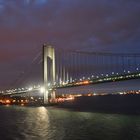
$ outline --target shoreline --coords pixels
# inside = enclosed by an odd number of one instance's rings
[[[68,109],[76,111],[89,112],[93,112],[108,113],[125,114],[136,115],[140,115],[140,95],[134,94],[136,95],[111,95],[97,96],[87,97],[89,96],[83,97],[85,96],[74,98],[76,99],[72,101],[68,101],[63,103],[59,103],[56,107],[57,108],[61,108]]]
[[[73,111],[88,112],[106,113],[119,114],[139,115],[140,115],[140,94],[132,94],[122,95],[116,94],[118,95],[114,95],[108,94],[110,95],[105,95],[89,96],[85,96],[77,97],[73,100],[65,101],[60,103],[46,104],[48,105],[40,104],[31,104],[33,103],[25,104],[10,104],[4,105],[6,104],[0,104],[0,106],[16,106],[33,107],[42,107],[40,106],[47,107],[52,107],[60,109],[64,109]]]

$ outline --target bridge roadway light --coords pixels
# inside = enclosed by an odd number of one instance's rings
[[[33,87],[29,87],[28,90],[31,91],[33,90]]]
[[[40,91],[42,94],[45,90],[45,89],[42,85],[42,87],[40,87]]]
[[[62,85],[65,85],[65,82],[63,80]]]
[[[38,84],[37,87],[38,88],[42,87]]]
[[[81,78],[84,80],[85,78],[86,77]]]

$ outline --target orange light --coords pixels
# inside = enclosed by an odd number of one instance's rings
[[[74,100],[74,97],[68,97],[64,100]]]
[[[5,100],[6,105],[7,104],[10,104],[12,102],[9,100]]]
[[[87,81],[83,81],[83,84],[89,84],[89,81],[85,80]]]
[[[58,98],[57,102],[58,101],[59,102],[63,102],[65,100],[62,98]]]
[[[12,101],[13,103],[17,101],[15,100]]]
[[[28,100],[25,100],[26,103],[28,103]]]

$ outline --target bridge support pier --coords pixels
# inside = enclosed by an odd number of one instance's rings
[[[53,47],[49,45],[44,44],[43,47],[43,69],[44,77],[43,75],[44,83],[44,104],[48,104],[49,102],[49,94],[51,95],[50,91],[49,93],[49,87],[50,89],[53,85],[55,81],[55,51]]]
[[[56,97],[55,90],[52,90],[50,94],[50,100],[51,98],[50,102],[52,103],[55,103],[56,102],[55,99]]]

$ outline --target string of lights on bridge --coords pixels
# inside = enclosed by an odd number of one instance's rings
[[[112,80],[120,80],[124,78],[128,79],[131,78],[136,78],[140,77],[139,69],[140,69],[138,62],[140,55],[140,54],[126,54],[98,52],[87,52],[68,50],[59,50],[58,53],[56,48],[56,72],[57,76],[59,76],[54,83],[48,83],[48,86],[50,90],[53,88],[57,88],[82,85],[85,84],[93,84],[99,82],[104,82]],[[35,91],[43,92],[43,86],[39,84],[36,85],[27,87],[22,87],[14,88],[3,90],[0,91],[1,94],[14,94],[18,93],[19,94],[25,92],[31,92],[37,90]],[[31,73],[32,66],[38,64],[42,64],[42,56],[40,59],[40,57],[42,53],[39,51],[36,56],[35,56],[31,62],[31,64],[29,67],[29,71],[27,68],[27,73]],[[98,67],[97,65],[103,66],[100,68],[96,70],[102,70],[102,67],[106,66],[103,68],[111,70],[110,71],[106,72],[93,72],[94,68]],[[130,66],[130,62],[128,58],[130,58],[133,57],[134,59],[133,61],[134,65],[133,70],[128,68],[127,70],[124,65],[129,65],[132,69],[132,66]],[[20,84],[26,77],[25,73],[24,71],[22,75],[15,83],[15,85],[19,82],[20,86],[21,85],[23,84]],[[81,71],[86,73],[85,74],[81,73],[80,75],[81,69],[81,65],[84,65],[83,71]],[[93,61],[94,66],[92,66],[92,68],[87,65],[91,65],[92,59]],[[103,62],[105,61],[104,56],[108,58],[106,61],[110,61],[107,63]],[[114,64],[111,68],[113,69],[110,69],[109,63]],[[120,65],[120,71],[116,71],[118,70],[118,65]],[[115,58],[115,59],[113,63],[113,58]],[[121,62],[120,60],[121,57]],[[65,61],[68,60],[67,62]],[[98,61],[100,60],[101,62]],[[96,63],[96,67],[95,66]]]
[[[134,73],[129,71],[124,70],[124,73],[122,74],[117,73],[113,72],[110,74],[101,74],[97,76],[92,75],[89,77],[85,77],[83,76],[82,78],[78,79],[71,79],[71,81],[69,80],[65,81],[61,81],[58,83],[54,82],[54,83],[52,86],[51,83],[48,83],[49,90],[52,90],[52,88],[57,88],[66,87],[75,86],[91,84],[95,84],[99,82],[103,82],[112,80],[116,81],[118,80],[122,80],[123,78],[130,79],[128,78],[132,79],[131,78],[133,79],[138,78],[140,77],[140,73],[138,68],[136,68],[137,72]],[[45,88],[41,85],[39,84],[37,85],[26,87],[11,89],[2,90],[1,89],[0,94],[6,95],[15,94],[19,94],[24,92],[28,92],[37,91],[41,93],[43,93],[44,89]]]

